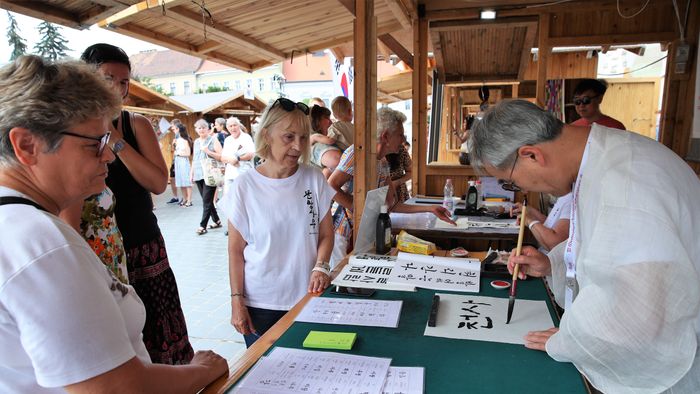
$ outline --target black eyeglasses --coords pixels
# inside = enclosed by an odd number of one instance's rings
[[[508,181],[502,180],[498,180],[501,185],[502,189],[506,190],[507,191],[517,192],[522,190],[521,188],[514,183],[512,179],[512,175],[518,159],[519,155],[516,151],[516,156],[514,160],[513,164]]]
[[[64,131],[59,134],[66,135],[86,139],[97,141],[99,142],[97,154],[96,156],[99,157],[101,156],[110,139],[110,131],[100,137],[94,137],[82,135],[67,131]]]
[[[305,104],[301,102],[295,102],[291,100],[284,98],[279,98],[273,103],[272,107],[276,106],[278,103],[285,111],[290,112],[296,108],[302,111],[305,115],[309,115],[309,107]]]
[[[573,102],[575,106],[584,105],[589,105],[592,101],[594,99],[598,97],[600,95],[596,95],[591,97],[585,96],[584,96],[580,98],[574,98]]]

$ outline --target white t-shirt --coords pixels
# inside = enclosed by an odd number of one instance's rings
[[[57,217],[29,205],[10,204],[0,206],[0,230],[3,240],[0,257],[0,393],[29,392],[33,393],[56,392],[64,393],[62,387],[89,379],[114,369],[137,355],[143,363],[150,363],[150,358],[142,341],[142,331],[145,321],[145,308],[131,286],[121,284],[101,262],[93,251],[79,234]],[[0,196],[22,196],[10,188],[0,187]]]
[[[558,198],[547,217],[543,225],[548,228],[552,228],[558,221],[564,219],[568,220],[571,216],[571,209],[572,195],[573,194],[569,193],[565,195]]]
[[[298,170],[289,178],[275,179],[265,177],[256,170],[248,171],[235,180],[230,193],[223,197],[223,204],[219,204],[231,223],[240,233],[247,244],[244,250],[245,268],[244,286],[247,306],[275,310],[289,310],[306,294],[312,269],[317,259],[318,240],[321,221],[329,214],[331,201],[336,193],[327,183],[321,172],[307,165],[300,165]]]
[[[190,151],[190,146],[188,142],[183,138],[177,138],[175,141],[175,152],[174,152],[176,156],[180,156],[189,157],[191,152]]]
[[[231,135],[225,138],[221,157],[232,158],[237,154],[241,156],[248,153],[255,153],[255,147],[251,136],[246,133],[241,131],[239,137],[235,138]],[[236,166],[227,162],[225,172],[225,179],[235,179],[241,174],[252,168],[252,159],[247,161],[239,161]]]
[[[697,204],[700,193],[700,181],[688,165],[672,151],[655,141],[637,134],[593,124],[589,138],[588,158],[582,170],[575,234],[570,234],[578,243],[576,262],[576,279],[579,289],[577,296],[562,318],[559,331],[546,342],[546,350],[555,360],[574,363],[600,391],[608,393],[658,393],[673,386],[673,393],[700,393],[700,358],[697,351],[700,326],[700,211]],[[561,243],[548,254],[552,265],[552,289],[559,304],[563,305],[566,267],[563,261],[565,244]]]

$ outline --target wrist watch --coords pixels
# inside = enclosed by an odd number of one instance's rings
[[[113,152],[115,155],[125,148],[126,144],[126,142],[122,139],[118,139],[118,140],[114,142],[111,148]]]

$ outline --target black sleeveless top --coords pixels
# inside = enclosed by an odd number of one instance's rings
[[[114,162],[109,165],[109,172],[106,181],[107,185],[113,192],[116,198],[115,215],[118,227],[123,237],[124,244],[126,249],[131,249],[148,242],[158,237],[160,233],[156,218],[152,211],[153,207],[150,192],[141,186],[133,177],[122,161],[117,157]],[[131,117],[128,111],[122,111],[121,115],[123,136],[124,140],[132,147],[140,152],[131,123]],[[117,119],[113,123],[117,128]]]

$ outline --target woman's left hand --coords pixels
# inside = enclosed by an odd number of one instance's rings
[[[432,206],[431,210],[439,219],[444,221],[453,225],[456,225],[456,221],[452,220],[450,215],[450,211],[445,208],[441,206]]]
[[[318,271],[313,271],[311,275],[308,291],[310,293],[319,293],[326,289],[330,284],[330,276]]]
[[[530,332],[524,337],[525,341],[525,347],[537,350],[546,351],[546,343],[550,337],[558,332],[560,330],[557,328],[551,328],[544,331],[534,331]]]

